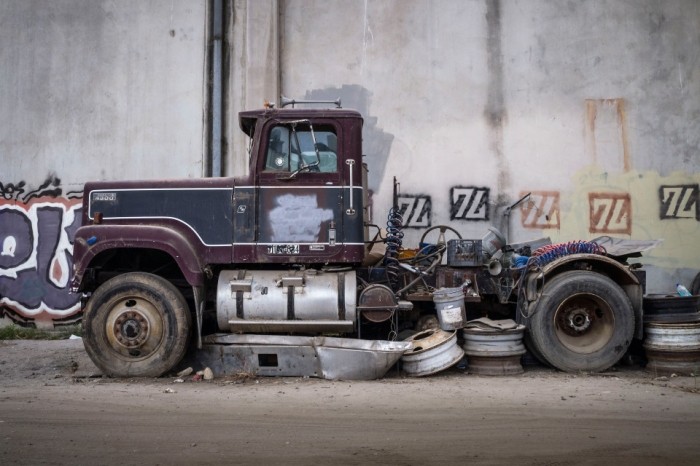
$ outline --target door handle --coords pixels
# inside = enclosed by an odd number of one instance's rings
[[[351,159],[345,160],[349,168],[349,208],[344,212],[348,215],[354,215],[356,212],[354,208],[353,201],[353,172],[355,161]]]

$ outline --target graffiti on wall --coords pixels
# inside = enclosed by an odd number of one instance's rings
[[[579,216],[588,220],[586,229],[590,233],[631,235],[633,228],[632,206],[633,194],[626,192],[599,192],[594,190],[582,193],[587,202],[586,207],[588,215]],[[562,229],[560,204],[561,192],[544,190],[541,191],[522,191],[519,196],[526,199],[519,206],[521,217],[521,226],[526,229]],[[700,184],[669,184],[658,186],[658,211],[660,220],[679,219],[694,219],[700,222]],[[491,187],[455,186],[449,190],[449,206],[450,220],[490,221],[489,202]],[[399,200],[399,208],[404,217],[404,228],[425,228],[431,226],[432,204],[430,195],[400,195]]]
[[[632,197],[629,193],[601,192],[588,192],[588,232],[593,233],[612,233],[630,235],[632,231]],[[557,229],[561,228],[560,191],[523,191],[519,194],[527,200],[520,204],[521,224],[524,229]],[[674,219],[694,219],[700,221],[700,184],[682,184],[680,185],[663,185],[658,188],[659,208],[659,218],[663,220]],[[450,220],[489,221],[489,187],[466,187],[458,186],[450,189]],[[406,196],[401,206],[403,212],[408,212],[411,224],[406,226],[417,228],[429,226],[429,220],[424,215],[430,215],[430,196]]]
[[[75,233],[80,224],[81,204],[80,193],[67,193],[64,197],[60,179],[52,174],[36,189],[28,190],[24,182],[13,184],[0,184],[0,304],[3,316],[20,323],[34,323],[44,327],[77,320],[80,308],[78,296],[68,292],[68,285],[72,269],[72,244]]]
[[[560,226],[560,193],[557,191],[533,191],[529,193],[529,197],[527,201],[521,204],[521,223],[524,228],[531,229],[542,229],[553,228],[558,229]],[[521,197],[525,196],[528,192],[522,192]]]
[[[403,224],[405,228],[425,228],[431,226],[431,212],[432,208],[431,197],[424,195],[411,195],[401,194],[398,198],[398,207],[400,212],[403,217]]]
[[[700,221],[700,203],[698,200],[700,196],[699,184],[691,184],[689,185],[661,186],[659,189],[660,213],[660,219],[676,219],[691,218]]]
[[[632,214],[631,199],[629,193],[589,193],[589,218],[590,222],[589,233],[616,234],[621,234],[630,235],[632,231]]]
[[[455,220],[461,220],[476,221],[489,220],[489,195],[490,191],[489,187],[457,186],[450,189],[450,198],[451,202],[450,209],[450,219]]]

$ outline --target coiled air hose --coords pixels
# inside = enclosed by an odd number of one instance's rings
[[[585,241],[570,241],[572,242],[554,244],[541,247],[534,251],[527,263],[528,267],[532,266],[541,267],[561,257],[573,254],[605,254],[605,248],[593,242]]]
[[[395,292],[398,287],[398,278],[400,269],[399,260],[399,252],[402,245],[402,240],[404,235],[403,230],[403,216],[399,209],[395,207],[389,211],[387,223],[386,250],[384,259],[384,263],[388,282]]]

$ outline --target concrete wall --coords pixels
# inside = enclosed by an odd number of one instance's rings
[[[4,0],[0,4],[0,187],[0,298],[4,313],[19,321],[34,321],[45,324],[75,321],[79,309],[78,296],[67,293],[67,285],[71,269],[72,238],[79,221],[82,184],[87,180],[202,176],[204,156],[204,75],[206,2],[176,1],[79,1]]]
[[[174,1],[92,1],[70,0],[54,1],[0,1],[0,80],[0,157],[13,162],[3,169],[3,181],[23,181],[36,186],[52,171],[68,186],[79,187],[86,179],[147,178],[182,176],[201,177],[203,151],[202,138],[203,124],[205,11],[204,2]]]
[[[342,97],[345,105],[361,109],[368,119],[365,140],[376,222],[381,224],[391,203],[392,176],[400,178],[408,232],[403,244],[414,244],[425,226],[446,223],[457,227],[465,237],[480,238],[490,224],[499,227],[515,242],[547,235],[557,242],[605,235],[637,239],[665,239],[662,245],[645,256],[643,262],[650,265],[650,292],[672,291],[676,280],[689,284],[700,267],[699,189],[700,175],[700,3],[690,0],[621,2],[617,1],[446,1],[349,2],[325,1],[307,2],[302,10],[292,2],[283,3],[281,30],[281,93],[293,96]],[[532,195],[506,218],[504,209],[528,193]]]
[[[344,105],[365,114],[364,143],[376,223],[382,224],[391,205],[392,177],[399,178],[406,226],[405,246],[413,246],[427,225],[451,224],[466,238],[479,238],[494,224],[516,242],[548,235],[554,242],[604,236],[665,241],[642,259],[650,271],[649,292],[668,292],[678,280],[688,285],[700,268],[700,154],[700,3],[694,0],[637,1],[465,0],[304,0],[229,0],[227,7],[225,174],[244,174],[247,166],[246,141],[239,136],[236,113],[284,95],[297,98],[342,98]],[[198,177],[207,169],[207,1],[96,1],[0,0],[0,242],[0,294],[5,311],[15,320],[68,321],[78,318],[76,297],[67,294],[72,236],[79,213],[80,186],[89,179]],[[506,217],[507,207],[530,192],[530,196]]]
[[[227,83],[227,113],[229,123],[225,129],[228,149],[228,163],[223,164],[228,176],[245,174],[248,170],[247,141],[242,138],[237,118],[238,112],[262,107],[265,101],[276,103],[280,94],[279,85],[279,46],[280,42],[279,29],[280,18],[278,1],[232,0],[229,17],[227,38],[229,43],[230,57],[228,67],[230,71]]]

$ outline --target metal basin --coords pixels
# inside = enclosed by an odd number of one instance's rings
[[[359,380],[371,380],[381,378],[400,358],[406,351],[412,349],[412,343],[380,340],[364,340],[345,338],[268,335],[255,335],[217,334],[206,337],[204,347],[197,355],[197,362],[208,365],[217,376],[248,372],[263,376],[304,376],[328,379]]]

